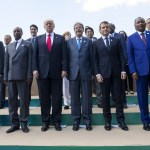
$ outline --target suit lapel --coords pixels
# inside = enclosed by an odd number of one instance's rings
[[[58,36],[54,33],[54,37],[52,46],[51,53],[54,48],[58,40]]]
[[[146,32],[146,44],[147,48],[150,47],[150,32]]]
[[[87,39],[83,37],[82,36],[82,40],[80,50],[82,50],[82,49],[86,43],[87,41]]]
[[[24,40],[22,40],[21,43],[20,43],[18,48],[14,50],[16,50],[15,56],[14,54],[14,58],[18,53],[20,53],[22,45],[23,47]],[[15,43],[14,42],[14,44],[15,44]]]
[[[106,49],[109,54],[110,52],[108,48],[107,48],[102,37],[100,39],[100,44],[99,42],[100,46],[104,46],[105,47],[105,51]]]
[[[135,35],[135,39],[136,38],[138,42],[139,40],[141,44],[146,47],[146,46],[138,33],[136,31]]]
[[[73,44],[75,48],[76,51],[78,49],[79,51],[77,44],[76,37],[74,37],[73,40]]]

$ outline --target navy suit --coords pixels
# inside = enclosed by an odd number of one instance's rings
[[[150,122],[149,112],[148,105],[148,84],[150,76],[150,33],[149,31],[145,31],[146,39],[146,46],[137,32],[128,37],[127,47],[128,53],[128,63],[130,71],[130,72],[132,75],[135,71],[138,75],[137,86],[137,93],[139,105],[141,113],[141,119],[144,125],[145,124],[149,124]]]
[[[78,124],[80,123],[81,115],[81,113],[85,124],[91,124],[91,116],[92,112],[91,101],[91,94],[90,89],[91,89],[92,69],[92,42],[90,39],[83,37],[82,38],[81,48],[79,49],[77,45],[77,41],[75,37],[70,39],[67,42],[68,51],[69,55],[69,77],[70,83],[71,103],[71,107],[74,124]],[[80,89],[81,87],[82,95],[82,103],[80,100]],[[82,107],[82,113],[81,110],[81,105]]]
[[[121,72],[124,71],[125,71],[125,62],[123,52],[120,41],[119,39],[111,37],[110,40],[110,44],[109,48],[107,47],[106,46],[103,39],[101,38],[100,37],[97,41],[93,42],[93,53],[94,71],[95,75],[100,74],[103,78],[103,82],[101,83],[102,87],[102,91],[103,107],[103,112],[106,123],[107,122],[111,123],[111,119],[110,102],[110,88],[112,85],[112,90],[113,90],[116,107],[116,114],[118,122],[120,121],[124,121],[124,116],[122,104],[121,95],[121,88],[120,90],[121,84]]]
[[[64,37],[60,35],[54,33],[54,37],[51,52],[49,52],[46,43],[46,34],[45,34],[37,36],[35,41],[33,55],[33,71],[36,70],[39,72],[38,84],[41,107],[42,122],[45,124],[49,125],[50,121],[50,115],[51,105],[52,107],[52,124],[61,123],[62,100],[62,83],[61,72],[63,71],[67,71],[67,58],[66,45]]]

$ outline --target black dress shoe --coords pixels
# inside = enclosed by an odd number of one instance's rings
[[[129,130],[127,125],[126,125],[124,121],[120,121],[118,124],[118,125],[122,130],[127,131]]]
[[[54,124],[55,128],[56,131],[61,131],[62,129],[60,124],[59,123],[55,123],[55,126]]]
[[[92,128],[91,124],[87,124],[86,126],[86,130],[89,131],[93,130],[92,129]]]
[[[5,132],[7,133],[11,133],[15,131],[20,129],[19,126],[11,126],[11,128],[10,128]]]
[[[46,131],[49,129],[49,125],[47,124],[43,124],[41,128],[41,131],[45,132]]]
[[[78,131],[79,129],[79,124],[74,124],[72,130],[74,131]]]
[[[143,127],[144,130],[146,131],[150,131],[150,125],[148,124],[144,124]]]
[[[64,110],[66,110],[70,108],[68,107],[70,106],[66,105],[64,106]]]
[[[22,126],[22,131],[26,133],[30,132],[29,131],[29,128],[26,126]]]
[[[105,130],[110,131],[112,129],[111,124],[112,123],[107,123],[109,122],[105,123],[105,127],[104,125]]]

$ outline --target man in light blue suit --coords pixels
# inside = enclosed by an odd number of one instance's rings
[[[91,99],[91,94],[90,90],[91,88],[92,70],[92,41],[89,39],[83,36],[84,27],[82,23],[78,22],[74,24],[74,27],[75,37],[68,40],[67,43],[68,50],[69,54],[69,77],[70,83],[71,103],[71,109],[74,122],[73,129],[74,131],[78,131],[81,118],[81,113],[83,118],[83,119],[86,126],[86,130],[88,131],[92,130],[91,121],[92,110]],[[80,88],[82,92],[82,103],[80,100]]]
[[[130,36],[129,36],[127,44],[128,60],[128,61],[130,72],[132,75],[133,79],[136,79],[137,87],[137,93],[139,105],[141,113],[141,119],[143,123],[143,129],[147,131],[150,131],[150,121],[148,105],[148,87],[150,75],[150,33],[149,31],[145,31],[146,26],[145,19],[140,17],[138,17],[137,19],[136,17],[134,24],[136,31],[135,33]]]

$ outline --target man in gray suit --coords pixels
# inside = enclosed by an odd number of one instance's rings
[[[82,23],[78,22],[74,24],[74,27],[75,37],[68,40],[67,43],[69,55],[69,77],[70,83],[71,103],[71,109],[74,122],[73,129],[75,131],[79,130],[79,126],[81,117],[81,109],[82,111],[82,116],[85,124],[88,131],[92,130],[91,121],[92,108],[91,101],[91,94],[90,89],[91,89],[92,69],[92,41],[89,39],[83,36],[84,27]],[[82,99],[82,103],[80,100],[80,89],[81,87]]]
[[[29,132],[29,128],[27,126],[28,119],[29,113],[29,98],[27,97],[28,85],[31,82],[32,78],[32,51],[32,46],[31,42],[26,41],[21,38],[23,33],[21,28],[20,27],[16,27],[13,31],[14,39],[15,37],[15,42],[9,44],[6,49],[5,61],[4,74],[4,80],[5,84],[8,84],[8,93],[9,109],[9,113],[11,120],[12,125],[11,128],[6,131],[6,133],[10,133],[15,131],[19,129],[21,122],[22,131],[26,133]],[[18,112],[18,99],[17,97],[19,93],[20,101],[20,118],[19,116],[17,110]]]

